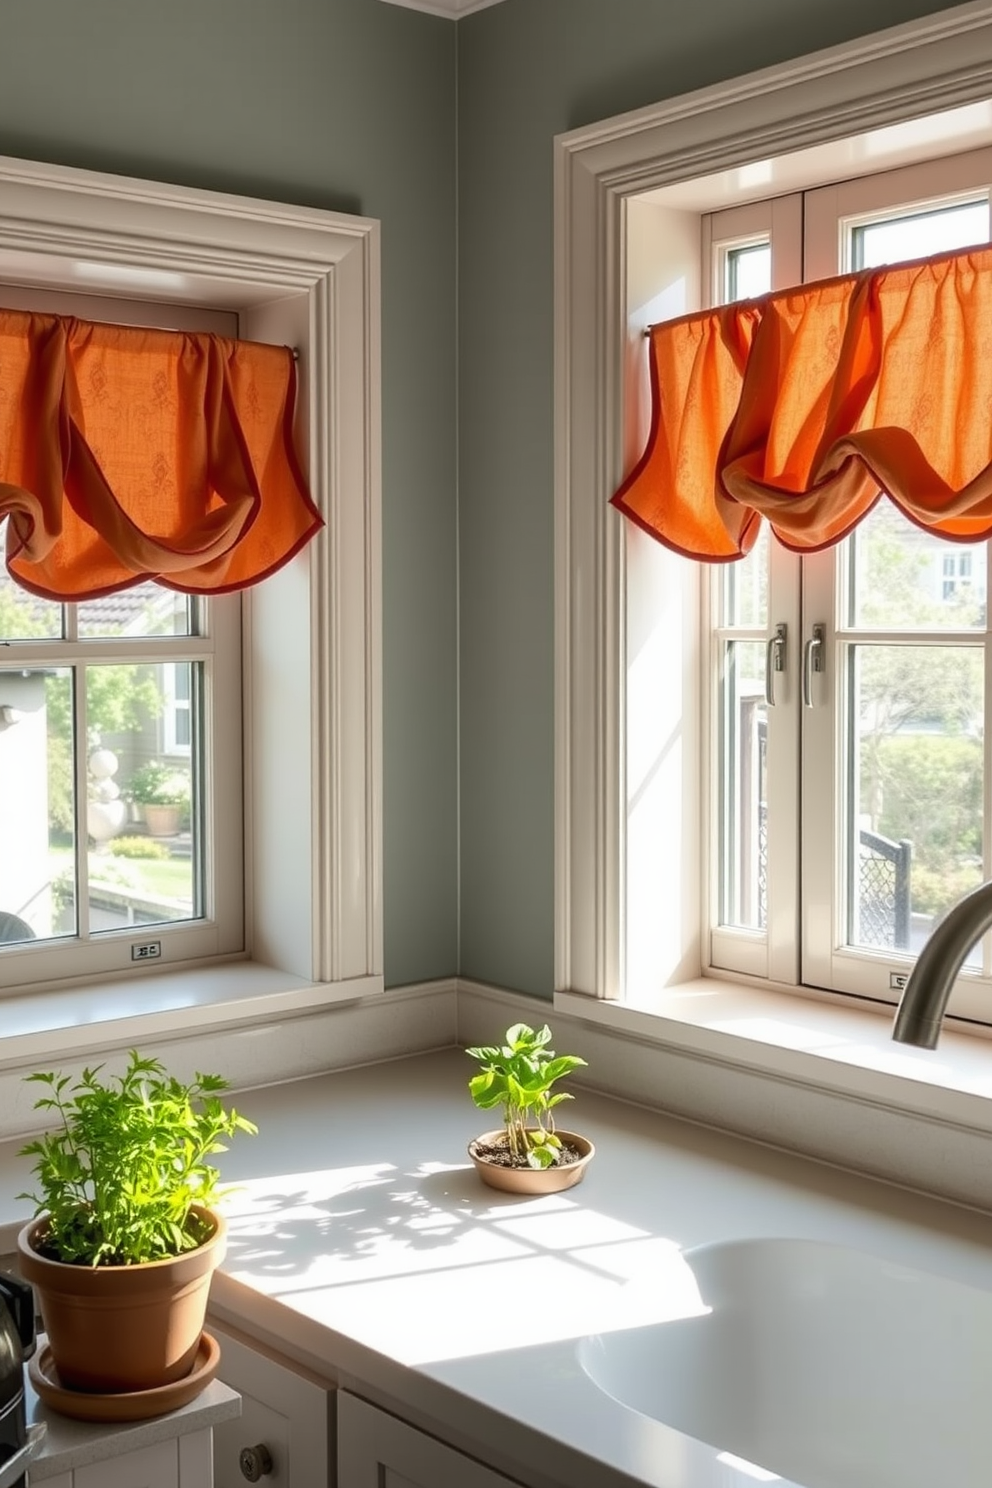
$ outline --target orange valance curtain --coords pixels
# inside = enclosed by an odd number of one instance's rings
[[[291,350],[221,337],[94,323],[56,316],[0,310],[0,520],[7,516],[6,563],[14,582],[45,599],[76,600],[99,597],[148,579],[187,593],[217,593],[249,587],[280,567],[324,525],[297,464],[292,437],[296,371]]]
[[[621,511],[666,545],[688,556],[715,561],[733,560],[749,552],[764,517],[783,544],[801,553],[829,546],[844,538],[884,492],[916,524],[948,538],[972,541],[992,535],[992,249],[983,248],[823,281],[660,324],[649,330],[653,419],[645,453],[612,500]]]

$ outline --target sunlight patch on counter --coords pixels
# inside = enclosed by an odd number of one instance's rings
[[[604,1331],[699,1313],[701,1301],[677,1243],[615,1218],[566,1194],[500,1198],[481,1188],[473,1170],[429,1161],[407,1173],[385,1163],[289,1174],[246,1182],[224,1202],[230,1232],[225,1270],[229,1276],[410,1365],[573,1339],[590,1330]],[[466,1335],[465,1318],[478,1312],[486,1322]]]
[[[595,1265],[595,1255],[587,1251],[580,1256],[529,1254],[379,1279],[304,1290],[273,1289],[270,1294],[305,1315],[409,1366],[496,1353],[579,1339],[589,1327],[602,1334],[639,1323],[666,1321],[707,1311],[681,1258],[675,1256],[667,1282],[659,1275],[651,1288],[626,1286],[617,1275]],[[466,1318],[475,1319],[474,1327],[466,1328]],[[575,1306],[580,1291],[583,1306]]]

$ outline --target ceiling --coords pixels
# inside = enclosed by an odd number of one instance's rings
[[[436,15],[457,18],[502,2],[502,0],[385,0],[385,3],[400,5]]]

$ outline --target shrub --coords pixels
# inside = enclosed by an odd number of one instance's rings
[[[152,760],[136,768],[128,783],[127,792],[134,801],[149,805],[172,805],[188,809],[190,802],[190,783],[188,774],[184,771],[159,760]]]
[[[149,837],[135,836],[125,836],[111,840],[108,846],[112,855],[129,859],[145,859],[168,860],[171,856],[168,846]]]

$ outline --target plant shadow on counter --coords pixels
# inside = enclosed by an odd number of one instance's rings
[[[267,1276],[306,1277],[316,1255],[347,1270],[388,1255],[389,1249],[428,1253],[454,1244],[469,1226],[484,1226],[495,1214],[520,1208],[512,1196],[481,1192],[473,1168],[440,1166],[417,1173],[400,1173],[386,1164],[349,1179],[331,1193],[320,1194],[313,1188],[275,1188],[264,1182],[240,1185],[227,1206],[228,1230],[227,1270],[235,1273],[242,1270]],[[331,1184],[338,1175],[331,1171],[320,1176]],[[352,1276],[342,1274],[341,1281],[350,1281]]]

